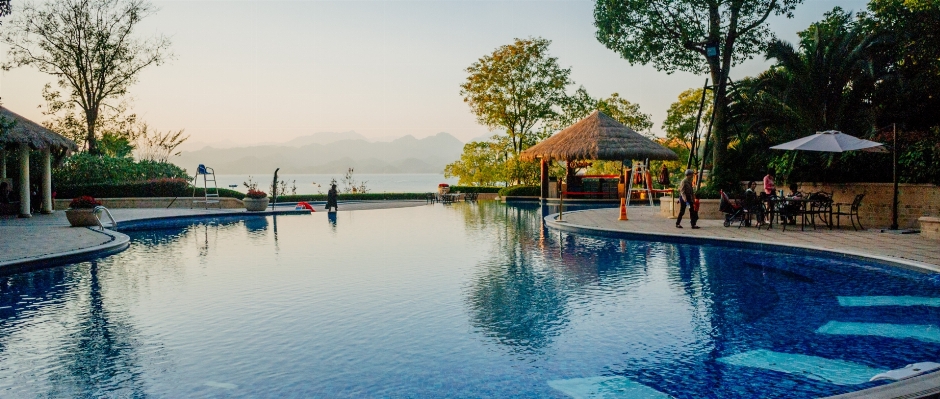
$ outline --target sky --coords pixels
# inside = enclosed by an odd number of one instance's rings
[[[191,144],[202,143],[224,146],[282,142],[312,133],[354,131],[374,140],[387,140],[406,135],[422,138],[446,131],[464,142],[489,135],[489,129],[478,123],[460,95],[460,86],[467,78],[466,68],[481,57],[517,38],[542,37],[551,40],[550,52],[562,67],[571,68],[571,79],[597,98],[616,92],[652,115],[657,133],[669,106],[684,89],[703,86],[706,76],[680,72],[666,74],[646,65],[631,65],[596,40],[592,0],[523,1],[153,1],[158,11],[143,21],[137,33],[141,38],[161,34],[171,38],[174,57],[168,64],[147,68],[130,91],[132,110],[157,130],[186,130]],[[54,79],[27,66],[0,73],[0,99],[5,107],[36,121],[43,121],[41,89]],[[795,10],[795,18],[771,17],[770,28],[782,39],[796,42],[796,34],[837,5],[849,11],[865,10],[866,0],[807,0]],[[761,55],[731,70],[732,79],[756,75],[770,64]],[[6,48],[0,44],[0,60],[7,60]],[[21,0],[13,0],[14,13]]]

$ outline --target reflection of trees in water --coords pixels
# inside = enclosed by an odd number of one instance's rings
[[[649,248],[648,243],[601,239],[543,230],[540,207],[528,205],[518,206],[482,202],[475,206],[454,207],[463,212],[469,231],[476,231],[492,243],[491,258],[481,263],[478,272],[471,281],[467,298],[472,325],[515,351],[538,351],[551,343],[569,322],[569,303],[586,285],[601,284],[624,284],[644,273],[643,267]]]
[[[30,375],[30,385],[14,387],[33,395],[56,397],[142,397],[147,395],[140,374],[139,333],[129,324],[129,317],[123,306],[112,304],[113,298],[106,302],[98,260],[89,263],[51,268],[0,278],[0,353],[4,362],[11,361],[23,365],[21,369],[6,369],[0,376],[9,379],[22,379],[21,372]],[[50,348],[53,358],[43,357],[28,365],[19,357],[30,355],[5,353],[9,345],[24,346],[30,348]]]
[[[129,323],[127,314],[119,310],[121,306],[109,306],[103,296],[98,261],[91,261],[89,266],[80,267],[83,283],[75,287],[79,290],[69,309],[68,320],[75,322],[68,328],[70,332],[59,362],[63,367],[52,372],[50,378],[53,384],[52,396],[95,397],[100,396],[145,397],[145,389],[141,376],[141,356],[137,352],[139,344],[138,331]]]

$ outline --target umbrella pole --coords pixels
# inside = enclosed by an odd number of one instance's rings
[[[896,124],[893,124],[893,190],[892,213],[892,223],[889,229],[896,230],[899,228],[898,222],[899,184],[899,180],[897,171],[898,167],[898,154],[897,133]]]

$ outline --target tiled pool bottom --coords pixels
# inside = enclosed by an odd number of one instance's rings
[[[539,208],[463,203],[391,210],[269,218],[222,224],[201,224],[149,232],[129,232],[135,241],[128,251],[95,261],[4,277],[0,282],[0,397],[653,397],[817,397],[876,386],[866,380],[876,373],[915,362],[939,360],[940,292],[930,276],[863,263],[730,248],[602,239],[543,230]]]

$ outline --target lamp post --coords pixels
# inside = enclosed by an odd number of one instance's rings
[[[892,150],[893,158],[893,190],[892,213],[892,223],[890,227],[891,230],[898,230],[898,202],[899,192],[898,163],[898,153],[897,134],[896,123],[892,125],[893,129],[893,146]]]

